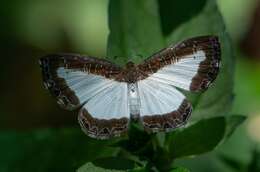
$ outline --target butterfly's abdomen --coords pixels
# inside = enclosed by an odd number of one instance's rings
[[[132,119],[138,119],[140,115],[140,99],[138,91],[138,88],[136,83],[129,83],[128,86],[128,94],[129,100],[128,104],[129,104],[130,115]]]

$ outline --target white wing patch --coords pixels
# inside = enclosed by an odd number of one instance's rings
[[[140,97],[140,101],[141,105],[140,114],[142,116],[147,116],[163,114],[171,112],[177,110],[185,98],[185,97],[182,93],[172,86],[161,82],[156,82],[152,80],[148,79],[146,79],[138,82],[138,86]]]
[[[127,84],[125,83],[114,82],[111,86],[95,96],[88,101],[84,106],[93,117],[100,119],[114,119],[112,118],[118,119],[123,117],[127,117],[128,118],[130,114],[128,104]]]
[[[201,50],[193,54],[183,57],[178,61],[173,64],[169,65],[166,66],[159,70],[155,73],[151,75],[147,78],[149,80],[158,81],[163,83],[172,85],[186,90],[190,90],[190,85],[192,81],[192,79],[197,73],[199,68],[199,64],[206,59],[206,57],[205,53]]]
[[[125,117],[129,118],[129,113],[127,91],[127,84],[108,79],[102,76],[97,75],[79,71],[76,71],[72,69],[67,69],[63,67],[59,67],[57,71],[58,77],[63,78],[68,86],[75,94],[79,100],[80,104],[86,104],[83,106],[94,118],[105,119],[120,118]]]

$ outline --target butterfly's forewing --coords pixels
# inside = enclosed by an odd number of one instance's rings
[[[201,91],[206,90],[215,79],[219,71],[220,59],[220,45],[217,37],[211,36],[205,36],[201,37],[197,37],[181,42],[175,46],[171,46],[153,55],[137,67],[148,76],[144,80],[138,81],[138,86],[140,94],[141,106],[141,111],[140,115],[146,130],[157,131],[168,131],[182,125],[187,121],[192,109],[191,104],[185,99],[184,95],[173,87],[177,87],[191,91]]]
[[[175,46],[171,46],[167,48],[160,51],[149,58],[143,63],[139,65],[139,68],[149,74],[149,77],[145,79],[161,82],[187,90],[192,91],[201,91],[206,90],[209,86],[215,79],[218,73],[220,64],[220,45],[217,37],[213,36],[204,36],[202,37],[197,37],[184,41],[180,43]]]
[[[121,72],[121,68],[107,61],[91,57],[84,57],[79,55],[67,54],[54,54],[56,55],[51,55],[41,58],[40,62],[42,69],[44,82],[46,86],[57,100],[57,101],[63,108],[71,110],[82,106],[78,118],[84,132],[88,135],[92,137],[101,139],[108,138],[119,135],[127,131],[129,112],[127,101],[127,83],[119,82],[112,80]]]

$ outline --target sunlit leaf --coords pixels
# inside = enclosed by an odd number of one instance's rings
[[[160,20],[157,7],[157,0],[133,0],[129,1],[111,0],[109,6],[109,26],[110,32],[108,42],[107,56],[113,61],[119,64],[123,65],[130,60],[136,63],[138,63],[152,54],[157,51],[164,47],[164,41],[161,33],[160,24]]]

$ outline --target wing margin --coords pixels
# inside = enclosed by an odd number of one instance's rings
[[[123,70],[118,66],[104,59],[94,58],[96,57],[83,56],[76,54],[65,54],[61,53],[59,54],[52,54],[42,57],[39,61],[42,72],[43,80],[45,88],[49,90],[52,96],[56,98],[58,104],[63,108],[69,110],[74,110],[82,105],[78,97],[73,90],[68,85],[64,78],[58,76],[58,69],[61,68],[77,71],[84,73],[88,73],[103,77],[109,79],[113,79],[118,76],[118,74]]]
[[[171,83],[171,85],[179,87],[186,90],[197,92],[198,91],[205,91],[216,78],[219,71],[220,64],[221,58],[221,49],[219,40],[217,36],[199,36],[184,41],[176,45],[170,46],[154,54],[145,60],[144,62],[137,66],[140,71],[147,77],[143,79],[145,79],[150,77],[161,71],[166,68],[172,67],[173,70],[181,63],[186,63],[188,66],[194,64],[191,62],[196,61],[193,63],[198,63],[197,67],[193,65],[196,69],[193,73],[192,77],[187,79],[185,82],[189,81],[188,86],[183,86],[176,84]],[[170,73],[167,77],[175,83],[176,79],[171,77]],[[196,60],[200,59],[199,64]],[[200,57],[205,56],[204,59]],[[186,71],[183,69],[184,73]]]

